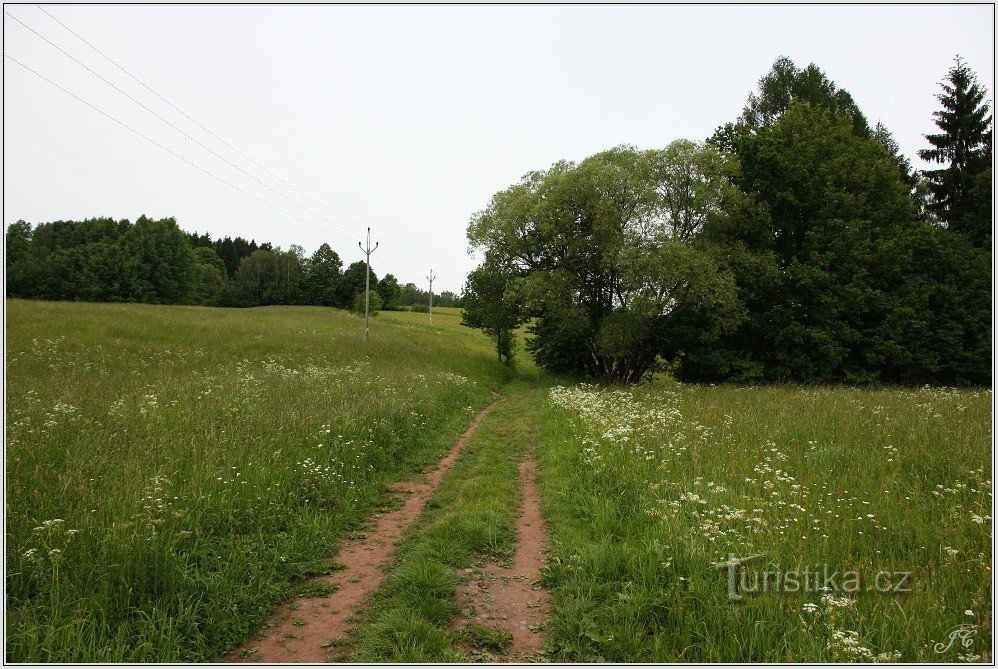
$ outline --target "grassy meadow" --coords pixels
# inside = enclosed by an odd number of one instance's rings
[[[545,514],[553,537],[548,579],[556,608],[548,629],[551,658],[559,661],[758,662],[990,661],[992,644],[991,392],[974,390],[684,386],[658,383],[629,391],[583,386],[551,388],[549,413],[541,419],[538,452]],[[738,581],[749,589],[738,603],[728,602],[728,570],[715,567],[731,557],[762,556],[744,567]],[[949,644],[950,632],[969,625],[971,645]],[[781,588],[772,574],[797,573],[797,588],[786,580]]]
[[[387,483],[410,477],[448,451],[477,411],[504,393],[399,546],[389,573],[351,640],[331,640],[332,658],[359,661],[450,661],[462,659],[455,587],[464,568],[511,554],[519,458],[535,446],[542,507],[551,539],[545,582],[553,597],[544,656],[552,661],[689,662],[989,661],[992,656],[991,390],[679,385],[664,379],[625,390],[544,377],[521,351],[518,374],[499,367],[491,344],[479,332],[461,327],[459,310],[434,310],[432,328],[425,313],[382,313],[372,320],[371,342],[364,346],[363,319],[334,309],[285,307],[247,309],[9,301],[7,305],[7,661],[211,661],[249,637],[305,577],[330,571],[337,543],[387,502]],[[825,565],[840,573],[833,590],[742,592],[742,602],[729,602],[726,571],[715,566],[731,556],[762,555],[744,569],[745,586],[763,571],[800,572]],[[950,632],[962,626],[973,643],[947,646]],[[846,591],[846,571],[861,574],[861,592]],[[875,592],[877,573],[905,592]]]
[[[128,304],[88,304],[7,300],[7,659],[11,661],[152,661],[209,660],[248,637],[303,577],[326,570],[337,541],[383,500],[387,482],[404,478],[443,455],[505,379],[484,337],[457,324],[457,315],[434,313],[434,329],[425,326],[426,314],[379,315],[373,322],[371,343],[363,344],[363,319],[334,309],[279,307],[239,310]]]

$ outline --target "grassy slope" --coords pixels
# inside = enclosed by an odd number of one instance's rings
[[[380,502],[387,481],[406,477],[446,452],[474,414],[505,381],[483,336],[457,326],[455,317],[435,316],[433,329],[406,321],[421,315],[380,316],[372,322],[372,342],[365,348],[361,319],[332,309],[281,307],[241,310],[133,305],[22,302],[7,301],[7,459],[8,661],[166,661],[207,659],[247,637],[296,581],[323,568],[336,540]]]
[[[565,661],[843,661],[895,657],[908,661],[955,661],[962,653],[989,656],[991,645],[991,551],[990,392],[975,391],[709,387],[656,385],[621,394],[591,390],[567,395],[564,408],[549,408],[541,420],[538,448],[543,505],[554,543],[549,581],[556,602],[549,630],[554,659]],[[864,592],[828,602],[818,592],[749,595],[737,606],[726,600],[726,575],[712,566],[729,555],[766,554],[751,570],[802,570],[808,565],[858,571],[870,586],[877,571],[911,571],[909,595]],[[971,649],[956,645],[940,656],[933,649],[955,626],[977,625]]]

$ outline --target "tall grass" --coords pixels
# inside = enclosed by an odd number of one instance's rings
[[[42,303],[7,300],[7,661],[206,661],[246,639],[297,581],[326,569],[338,539],[383,499],[387,482],[406,477],[444,453],[504,379],[485,338],[436,318],[432,329],[376,317],[369,345],[364,345],[362,319],[331,309],[283,307],[237,310],[139,305]]]
[[[553,659],[565,661],[746,662],[925,661],[989,660],[992,656],[992,509],[990,391],[767,387],[656,386],[616,391],[585,386],[555,389],[541,427],[539,450],[542,502],[553,538],[552,564],[546,580],[555,595],[549,631]],[[744,569],[746,585],[765,571],[799,573],[825,565],[840,572],[835,591],[823,593],[824,577],[807,591],[748,593],[737,603],[727,601],[727,572],[714,566],[732,556],[764,555]],[[908,593],[882,593],[870,588],[879,572],[910,572]],[[962,626],[972,630],[972,646],[948,645],[950,632]],[[843,574],[855,570],[863,579],[861,592],[845,592]]]

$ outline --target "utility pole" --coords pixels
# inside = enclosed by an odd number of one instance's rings
[[[429,282],[429,324],[432,325],[432,311],[433,295],[432,286],[433,280],[438,277],[433,276],[433,272],[431,268],[430,273],[426,278],[427,278]]]
[[[358,245],[365,254],[367,259],[366,264],[365,310],[365,342],[369,341],[369,332],[370,278],[370,255],[378,248],[378,242],[376,242],[374,248],[371,248],[370,241],[370,229],[368,226],[367,231],[367,246],[366,250],[358,241]]]

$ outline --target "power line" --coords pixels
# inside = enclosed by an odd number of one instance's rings
[[[364,224],[314,198],[270,170],[228,142],[153,88],[95,45],[40,5],[35,5],[38,9],[88,47],[147,90],[200,128],[209,135],[264,172],[300,195],[334,214],[359,226]],[[210,149],[114,85],[15,17],[8,14],[26,28],[73,60],[109,85],[187,137],[229,164],[290,202],[328,223],[348,232],[352,232],[289,198]],[[397,261],[417,273],[422,270],[393,253],[390,248],[385,250]]]
[[[228,186],[289,217],[311,226],[323,232],[348,239],[347,237],[320,227],[305,219],[286,211],[231,183],[154,140],[72,92],[9,55],[4,53],[4,57],[101,114],[154,145],[202,172]]]
[[[300,195],[315,203],[334,214],[354,223],[360,226],[360,222],[332,208],[297,188],[279,176],[275,174],[208,128],[151,87],[116,61],[95,46],[41,6],[36,4],[36,7],[94,51],[179,113],[240,156],[246,160]]]
[[[387,259],[383,258],[382,261],[382,266],[392,271],[386,272],[386,274],[393,274],[398,279],[402,281],[404,286],[405,283],[413,283],[414,285],[418,285],[419,281],[413,280],[414,275],[409,274],[408,270],[402,270],[397,266],[390,263]]]
[[[407,262],[397,255],[392,252],[391,249],[386,248],[385,251],[399,262],[408,267],[414,271],[419,272],[422,270]]]
[[[295,201],[226,158],[191,135],[113,83],[108,80],[77,58],[60,47],[16,17],[5,11],[5,14],[16,21],[28,30],[112,88],[184,136],[229,165],[271,191],[323,221],[352,234],[354,231],[350,230]]]

